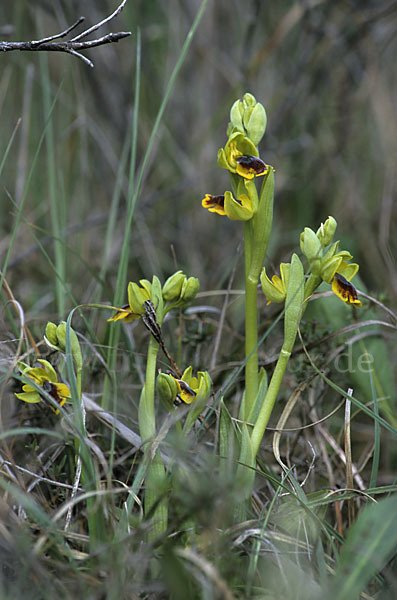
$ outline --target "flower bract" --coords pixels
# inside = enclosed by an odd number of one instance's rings
[[[265,268],[262,269],[260,279],[263,291],[268,301],[267,304],[274,302],[283,302],[286,297],[288,286],[290,270],[291,265],[288,263],[280,263],[280,277],[274,275],[271,281],[267,276]]]

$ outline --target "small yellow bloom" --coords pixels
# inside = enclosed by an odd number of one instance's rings
[[[178,392],[177,395],[177,399],[178,397],[186,404],[191,404],[196,397],[196,392],[186,382],[181,379],[176,379],[171,373],[170,376],[176,383]]]
[[[237,189],[237,200],[230,191],[226,191],[223,196],[214,196],[207,194],[202,201],[202,206],[210,211],[227,217],[232,220],[248,221],[255,215],[258,209],[258,194],[254,183],[248,179],[240,179]]]
[[[32,380],[38,387],[42,388],[43,392],[49,395],[62,407],[65,403],[67,399],[71,397],[70,391],[67,385],[59,382],[55,370],[49,362],[43,359],[37,361],[44,366],[33,368],[20,362],[18,366],[22,374]],[[24,392],[14,395],[19,399],[29,403],[38,403],[42,401],[47,402],[45,395],[40,394],[34,386],[26,384],[21,387]],[[57,414],[59,414],[59,410],[50,405],[51,409]]]
[[[241,166],[238,161],[240,160],[245,161],[258,158],[258,150],[252,141],[242,133],[238,132],[234,132],[229,138],[224,148],[221,148],[218,152],[218,163],[222,168],[226,168],[232,173],[237,173],[246,178],[251,179],[255,174]],[[262,171],[256,174],[264,174]],[[247,157],[247,159],[242,158],[240,157]]]
[[[222,215],[226,215],[224,204],[225,197],[222,195],[214,196],[207,193],[202,201],[202,206],[212,212]]]
[[[359,307],[363,304],[361,302],[358,298],[357,290],[342,274],[336,273],[333,278],[332,283],[332,289],[335,294],[343,301],[349,304],[353,304]]]

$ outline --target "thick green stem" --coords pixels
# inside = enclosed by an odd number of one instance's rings
[[[257,214],[250,220],[244,223],[245,277],[245,358],[246,362],[245,375],[245,397],[240,416],[244,420],[248,420],[257,397],[259,381],[258,366],[258,321],[257,298],[257,288],[260,274],[266,253],[272,227],[274,184],[274,172],[271,167],[263,182],[259,201]],[[252,181],[244,184],[251,197],[257,198],[256,188]]]
[[[246,274],[245,285],[245,355],[246,359],[245,374],[245,398],[242,418],[247,420],[255,402],[258,390],[258,352],[257,348],[258,344],[257,301],[257,288],[258,280],[254,280]]]
[[[159,346],[155,340],[151,338],[149,343],[147,359],[145,387],[141,395],[139,410],[139,425],[141,438],[144,445],[145,457],[151,460],[145,480],[144,509],[145,516],[150,515],[154,522],[154,524],[150,531],[150,536],[152,540],[165,532],[167,526],[168,508],[168,504],[164,495],[166,483],[166,476],[165,469],[158,451],[150,458],[150,454],[152,451],[151,444],[154,440],[156,433],[155,408],[155,387],[156,363]]]

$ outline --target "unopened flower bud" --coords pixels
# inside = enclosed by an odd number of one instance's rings
[[[48,322],[45,329],[45,334],[44,339],[48,346],[54,349],[57,349],[57,345],[58,341],[57,336],[56,330],[57,332],[57,326],[54,324],[56,323]]]
[[[176,301],[180,299],[182,290],[184,285],[186,281],[186,277],[184,273],[180,270],[179,270],[167,279],[163,286],[162,291],[163,299],[168,302]]]
[[[172,410],[176,397],[178,393],[178,386],[176,380],[170,375],[163,373],[161,373],[157,376],[156,385],[157,392],[161,401],[167,410]]]
[[[312,229],[306,227],[300,236],[300,247],[302,252],[307,259],[309,263],[313,274],[318,274],[321,267],[320,263],[322,254],[322,248],[321,243],[319,239]]]
[[[239,100],[236,100],[232,106],[230,112],[230,123],[232,131],[239,131],[244,133],[243,121],[242,119],[244,111],[243,103]]]
[[[267,117],[265,109],[263,105],[259,103],[255,103],[257,104],[251,109],[245,111],[243,120],[244,126],[246,130],[248,138],[250,138],[255,145],[257,146],[261,140],[265,132],[267,123]]]
[[[181,292],[181,298],[184,303],[191,302],[196,296],[199,290],[200,283],[198,278],[193,277],[189,277],[184,281]]]
[[[57,327],[53,322],[48,322],[45,331],[44,339],[48,346],[63,353],[66,353],[66,333],[67,323],[63,320]],[[70,327],[70,342],[73,358],[78,369],[82,368],[82,364],[83,364],[81,351],[77,336],[74,330]]]
[[[317,236],[320,241],[322,247],[328,246],[332,241],[337,227],[337,223],[335,219],[331,216],[329,216],[325,223],[320,226],[316,233]]]

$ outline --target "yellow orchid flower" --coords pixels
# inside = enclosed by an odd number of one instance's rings
[[[49,395],[62,407],[65,403],[67,399],[71,397],[70,391],[67,385],[59,382],[56,372],[50,363],[42,358],[37,361],[44,366],[32,368],[20,362],[18,366],[23,375],[33,381],[37,387],[28,384],[22,386],[23,392],[14,395],[19,399],[29,403],[38,403],[42,401],[46,402],[48,400],[36,390],[39,386],[45,393]],[[50,405],[51,409],[57,414],[59,414],[59,410]]]
[[[224,195],[220,196],[213,196],[208,193],[202,201],[202,206],[212,212],[225,216],[232,220],[248,221],[255,215],[258,209],[258,203],[259,203],[257,191],[255,185],[252,181],[244,179],[239,182],[237,190],[237,199],[235,199],[230,191],[226,191]]]
[[[218,151],[218,163],[222,168],[226,168],[232,173],[236,173],[246,179],[251,179],[256,176],[264,175],[268,172],[269,168],[258,156],[258,151],[252,140],[239,131],[231,134],[225,146]]]
[[[140,318],[145,312],[144,301],[150,300],[151,288],[152,284],[147,280],[143,279],[139,282],[141,286],[131,281],[128,286],[128,295],[129,303],[120,307],[117,311],[111,318],[107,319],[108,322],[112,322],[122,320],[129,322]]]

